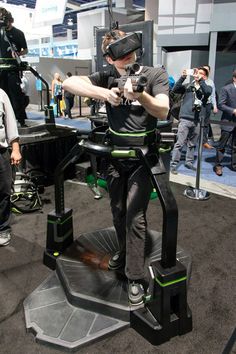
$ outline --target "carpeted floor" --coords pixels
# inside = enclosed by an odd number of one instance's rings
[[[221,354],[227,343],[235,327],[236,321],[236,264],[235,260],[236,248],[236,240],[235,235],[236,223],[235,214],[236,204],[235,200],[212,194],[208,201],[201,202],[188,199],[183,196],[184,185],[171,184],[174,193],[179,207],[179,234],[178,239],[179,245],[190,253],[193,260],[192,275],[188,295],[188,301],[193,314],[193,331],[182,337],[176,337],[158,347],[154,347],[132,329],[128,329],[79,350],[80,354],[156,353],[161,354]],[[9,246],[0,248],[0,303],[1,307],[0,316],[0,353],[7,354],[51,354],[62,353],[57,349],[36,343],[33,334],[26,333],[23,306],[23,300],[52,272],[42,264],[42,260],[46,236],[46,223],[47,213],[54,209],[53,192],[53,186],[47,188],[42,196],[44,202],[43,213],[28,214],[15,216],[13,222],[14,238]],[[111,225],[111,218],[108,198],[105,194],[101,200],[94,200],[92,193],[87,187],[65,182],[65,206],[74,210],[74,232],[77,237],[80,233],[106,227]],[[158,199],[156,199],[151,201],[148,213],[149,224],[151,229],[161,230],[162,214]],[[236,344],[231,352],[236,354]]]

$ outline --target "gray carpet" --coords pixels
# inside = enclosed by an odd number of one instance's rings
[[[188,296],[188,301],[193,313],[193,331],[182,337],[176,337],[158,347],[154,347],[132,329],[125,330],[99,342],[83,348],[77,352],[81,354],[155,353],[194,354],[221,354],[225,347],[235,327],[236,321],[236,264],[235,260],[236,250],[236,221],[235,217],[236,201],[212,194],[210,200],[202,202],[190,200],[183,196],[184,186],[172,184],[172,189],[176,197],[179,208],[179,245],[192,254],[193,262],[192,276]],[[13,222],[13,230],[15,235],[12,242],[9,246],[0,248],[0,354],[51,354],[62,353],[57,349],[36,343],[33,334],[26,333],[23,306],[23,300],[52,272],[42,264],[42,260],[46,236],[46,223],[47,213],[54,208],[53,199],[53,187],[48,187],[42,197],[44,201],[43,213],[28,214],[15,216]],[[106,195],[100,200],[94,200],[91,192],[87,187],[65,183],[66,199],[65,206],[74,209],[74,235],[108,226],[112,225],[109,207],[109,201]],[[151,229],[161,230],[162,214],[158,200],[151,200],[148,215],[149,224]],[[236,353],[236,345],[233,346],[232,353]]]

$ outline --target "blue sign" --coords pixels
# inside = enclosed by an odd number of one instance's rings
[[[38,91],[42,91],[42,81],[41,80],[37,78],[36,81],[36,90]]]

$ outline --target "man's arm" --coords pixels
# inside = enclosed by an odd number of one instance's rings
[[[169,88],[165,72],[157,75],[154,86],[155,86],[154,92],[153,90],[155,96],[150,95],[148,92],[144,91],[140,92],[134,91],[131,78],[128,78],[125,84],[123,93],[125,97],[129,100],[138,100],[139,102],[148,113],[154,117],[161,120],[166,120],[169,110],[169,102],[168,89],[166,89],[166,83]]]
[[[218,111],[216,99],[216,91],[214,82],[212,80],[212,91],[211,96],[213,108],[213,113],[217,113]]]
[[[227,102],[228,100],[228,94],[227,90],[223,87],[221,90],[219,99],[219,103],[218,106],[221,111],[225,112],[229,115],[231,116],[235,115],[236,117],[236,108],[235,108],[228,106]]]
[[[198,82],[200,86],[200,87],[205,99],[206,99],[210,96],[212,92],[212,88],[211,86],[206,84],[205,80],[201,79]],[[197,89],[196,94],[198,91]]]
[[[4,119],[5,123],[6,135],[8,143],[10,144],[12,148],[11,157],[11,164],[18,165],[20,162],[22,158],[21,156],[19,142],[19,138],[16,120],[14,112],[9,99],[6,93],[2,91],[2,94],[4,102],[4,110],[5,115]]]
[[[72,76],[64,81],[63,84],[63,89],[72,93],[80,96],[93,98],[95,99],[109,102],[111,105],[118,106],[120,103],[121,99],[119,95],[120,89],[116,88],[109,89],[94,85],[92,83],[88,77],[86,76]]]
[[[119,95],[120,91],[119,88],[116,87],[109,89],[93,85],[88,77],[84,76],[78,77],[79,76],[74,76],[67,79],[63,82],[63,88],[68,91],[80,96],[92,98],[109,102],[112,106],[119,106],[121,99]],[[148,112],[150,114],[157,118],[164,120],[167,116],[169,109],[169,99],[167,95],[163,94],[159,94],[154,97],[145,92],[139,93],[133,92],[132,83],[130,79],[128,79],[124,87],[124,96],[128,99],[138,99],[141,104]]]
[[[161,120],[165,120],[167,117],[169,110],[169,97],[165,94],[159,94],[154,97],[153,97],[147,93],[148,92],[143,91],[138,98],[138,100],[140,103],[150,115],[157,118]]]

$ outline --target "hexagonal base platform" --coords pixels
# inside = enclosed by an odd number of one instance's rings
[[[36,333],[36,340],[73,350],[90,342],[127,327],[130,325],[130,312],[136,310],[138,306],[130,306],[127,293],[127,280],[124,274],[107,270],[109,258],[118,250],[118,240],[113,227],[80,235],[69,248],[58,258],[56,271],[27,298],[24,303],[26,322],[26,327]],[[147,265],[161,258],[161,234],[154,231],[149,231],[147,241],[146,254]],[[183,249],[177,248],[177,259],[186,267],[188,280],[191,273],[191,258]]]
[[[30,295],[24,300],[24,306],[27,330],[32,331],[36,336],[37,341],[73,351],[86,344],[101,338],[125,328],[129,327],[129,322],[122,321],[74,306],[69,303],[66,297],[63,289],[55,272],[49,277]]]

